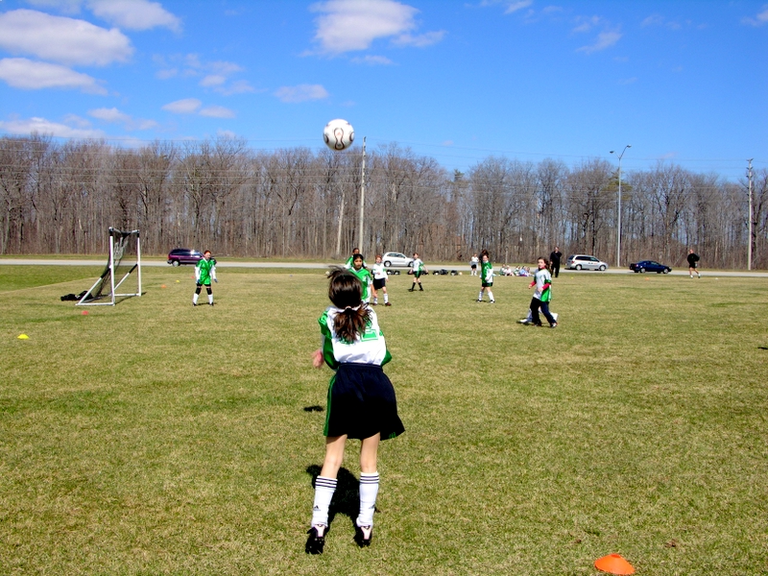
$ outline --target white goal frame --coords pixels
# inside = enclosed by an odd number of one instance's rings
[[[139,230],[135,230],[125,233],[110,226],[109,231],[109,258],[107,266],[102,274],[94,284],[76,304],[78,306],[115,305],[117,297],[140,297],[142,292],[141,285],[141,260],[140,237]],[[135,236],[136,248],[136,264],[131,267],[116,283],[115,272],[117,266],[115,262],[115,236],[120,237],[124,235]],[[102,301],[97,301],[92,297],[92,293],[103,280],[104,277],[108,272],[110,276],[110,295],[108,300]],[[117,291],[135,270],[137,272],[136,276],[137,282],[136,291],[132,292],[118,293]],[[121,252],[118,261],[118,265],[123,256]]]

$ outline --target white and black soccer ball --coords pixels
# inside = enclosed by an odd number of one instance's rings
[[[327,123],[323,131],[323,137],[326,144],[331,150],[337,151],[341,151],[350,147],[354,140],[354,130],[352,126],[348,121],[341,119],[334,119]]]

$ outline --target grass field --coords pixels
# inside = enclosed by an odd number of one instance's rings
[[[217,306],[191,307],[192,268],[144,268],[144,295],[107,307],[76,308],[58,297],[89,288],[103,264],[92,267],[0,266],[2,377],[0,385],[0,574],[125,574],[574,575],[595,574],[594,559],[619,552],[645,575],[755,575],[768,573],[768,285],[764,279],[642,275],[564,274],[555,282],[553,310],[561,314],[557,330],[519,326],[530,299],[527,279],[498,278],[494,287],[497,305],[475,303],[480,280],[469,276],[425,278],[425,292],[408,293],[409,276],[390,277],[391,308],[377,308],[394,359],[386,369],[395,386],[406,434],[381,446],[381,487],[373,546],[360,551],[354,544],[352,523],[357,511],[357,444],[351,443],[342,473],[325,555],[310,558],[303,551],[313,498],[312,480],[323,460],[322,412],[304,410],[324,403],[330,371],[311,369],[310,355],[320,342],[316,318],[327,304],[325,277],[320,270],[262,270],[221,268],[214,290]]]

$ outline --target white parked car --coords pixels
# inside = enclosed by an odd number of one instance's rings
[[[411,266],[413,262],[413,258],[408,257],[402,253],[394,252],[386,252],[382,258],[382,262],[386,268],[393,267],[403,267],[407,268]]]
[[[570,255],[566,261],[566,268],[574,270],[595,270],[604,271],[608,269],[608,264],[591,255]]]

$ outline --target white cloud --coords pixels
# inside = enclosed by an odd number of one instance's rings
[[[237,115],[230,109],[217,105],[211,105],[204,108],[199,111],[199,115],[201,116],[217,118],[233,118]]]
[[[383,56],[368,55],[361,57],[356,57],[351,59],[351,62],[359,64],[376,65],[391,65],[394,63],[389,59]]]
[[[576,19],[577,24],[573,31],[575,33],[585,33],[589,32],[596,27],[604,24],[604,19],[599,16],[583,17],[583,16]]]
[[[598,34],[596,41],[590,45],[584,46],[578,49],[577,51],[581,51],[589,54],[606,49],[616,44],[623,35],[617,31],[606,31]]]
[[[423,34],[414,36],[410,34],[403,34],[393,39],[393,43],[399,46],[403,46],[426,47],[437,43],[441,41],[445,35],[445,31],[436,31],[434,32],[430,32]]]
[[[168,57],[158,56],[153,57],[154,62],[161,69],[154,75],[160,79],[168,79],[180,77],[187,78],[201,78],[199,85],[213,90],[224,95],[229,95],[255,91],[246,80],[231,81],[231,76],[242,71],[242,67],[236,63],[225,61],[216,61],[208,62],[201,60],[198,54],[188,54]]]
[[[532,0],[520,0],[518,1],[514,1],[509,4],[505,11],[505,14],[510,14],[530,6],[532,5]]]
[[[203,103],[200,100],[193,98],[178,100],[162,106],[162,109],[177,114],[194,114],[199,110]]]
[[[671,30],[678,30],[682,28],[682,25],[679,23],[674,21],[670,21],[658,14],[652,14],[644,19],[641,23],[641,27],[658,26],[667,28]]]
[[[204,87],[216,86],[220,86],[226,82],[226,77],[222,75],[217,75],[209,75],[205,77],[201,80],[199,84]]]
[[[77,89],[87,93],[103,95],[107,93],[106,89],[99,84],[97,80],[88,75],[76,72],[66,67],[55,64],[34,61],[24,58],[8,58],[0,60],[0,78],[12,87],[17,88],[31,90],[51,88],[66,89]]]
[[[69,65],[92,65],[103,66],[116,61],[127,61],[133,53],[133,48],[128,38],[116,29],[107,30],[93,25],[83,20],[50,15],[32,10],[20,9],[0,14],[0,46],[10,52],[31,54],[39,58]]]
[[[280,88],[273,94],[282,101],[288,103],[297,103],[307,101],[325,99],[330,95],[322,85],[313,85],[303,84],[298,86],[288,87],[288,86]]]
[[[127,130],[145,130],[153,128],[157,126],[157,122],[151,120],[139,119],[135,119],[129,115],[120,111],[114,108],[100,108],[89,110],[88,114],[92,117],[110,123],[120,123],[124,125]]]
[[[68,125],[50,121],[44,118],[36,117],[26,119],[17,119],[9,121],[0,121],[0,129],[8,133],[26,135],[35,133],[57,137],[80,139],[85,139],[104,138],[105,134],[100,130],[76,128]]]
[[[244,80],[239,80],[241,81],[236,81],[227,86],[223,86],[214,88],[215,91],[223,95],[229,95],[252,92],[257,92],[248,82]]]
[[[754,17],[750,17],[742,19],[742,23],[754,26],[760,26],[768,24],[768,5],[764,5],[759,13]]]
[[[181,22],[178,18],[163,8],[160,3],[143,0],[89,0],[88,5],[94,15],[122,28],[137,30],[145,30],[157,27],[166,27],[177,32],[181,30]]]
[[[95,118],[109,122],[125,122],[130,120],[130,116],[119,111],[115,107],[111,108],[101,108],[90,110],[89,115]]]
[[[322,53],[331,54],[338,54],[350,51],[364,50],[370,47],[374,40],[381,38],[398,38],[401,44],[424,46],[440,40],[445,33],[435,32],[417,36],[410,36],[418,28],[415,19],[418,9],[393,0],[329,0],[311,5],[310,10],[323,14],[316,19],[317,27],[315,40],[319,45]]]

